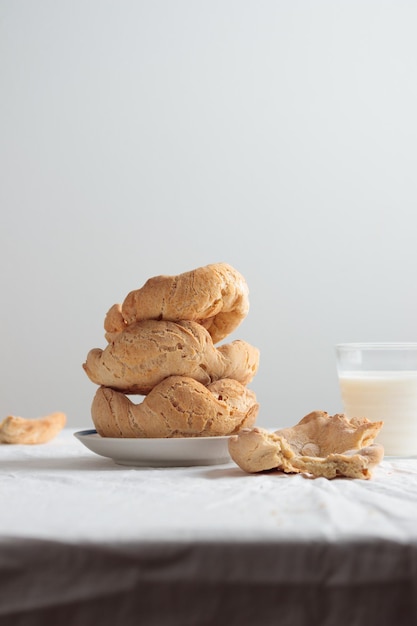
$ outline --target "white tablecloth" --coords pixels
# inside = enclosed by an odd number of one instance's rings
[[[276,473],[246,475],[235,464],[186,468],[127,468],[90,452],[66,429],[51,443],[39,446],[0,446],[0,625],[57,623],[62,624],[171,624],[199,626],[205,624],[271,624],[290,625],[392,624],[395,617],[395,626],[417,624],[417,459],[385,459],[370,481],[342,479],[328,480]]]

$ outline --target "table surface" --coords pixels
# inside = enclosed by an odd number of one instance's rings
[[[65,555],[68,580],[81,579],[90,566],[86,555],[111,555],[109,571],[116,572],[114,558],[128,554],[143,566],[143,554],[154,565],[152,582],[171,581],[180,574],[182,580],[220,583],[226,580],[259,586],[266,579],[269,584],[324,585],[330,580],[346,587],[356,582],[406,587],[407,621],[417,624],[417,608],[411,597],[417,597],[417,458],[385,459],[369,481],[340,478],[331,480],[271,472],[254,475],[245,474],[232,462],[216,466],[157,468],[126,467],[88,451],[67,428],[52,442],[38,446],[0,445],[0,540],[0,589],[8,581],[7,598],[0,595],[0,623],[12,624],[12,615],[19,615],[19,624],[42,623],[24,621],[22,615],[36,619],[35,605],[45,611],[55,594],[54,607],[75,601],[68,597],[69,582],[65,591],[56,582],[57,560],[48,574],[48,563],[58,555]],[[31,588],[30,567],[44,561],[42,573],[48,592],[39,589],[22,599],[22,585]],[[101,574],[83,582],[82,590],[108,590],[109,581],[101,579],[106,566],[102,564]],[[161,616],[143,623],[187,623],[186,613],[177,622]],[[10,562],[16,575],[15,589],[10,581]],[[235,607],[227,619],[231,624],[238,613]],[[214,619],[199,619],[201,623],[222,623]],[[293,615],[288,624],[300,624]],[[236,623],[246,623],[242,616]],[[385,623],[381,614],[379,624]],[[411,613],[416,621],[409,621]]]

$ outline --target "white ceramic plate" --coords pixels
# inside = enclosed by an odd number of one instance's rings
[[[223,464],[231,461],[228,449],[229,436],[209,437],[177,438],[154,438],[150,439],[132,438],[114,438],[102,437],[94,430],[85,430],[74,433],[75,437],[84,445],[94,453],[111,459],[121,465],[149,467],[169,467]]]

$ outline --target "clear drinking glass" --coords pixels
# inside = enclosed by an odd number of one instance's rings
[[[347,343],[336,345],[337,370],[344,412],[350,417],[365,417],[373,421],[383,420],[384,424],[376,441],[384,445],[386,456],[417,456],[417,343]]]

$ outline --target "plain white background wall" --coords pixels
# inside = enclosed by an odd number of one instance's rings
[[[211,262],[226,261],[243,273],[250,287],[252,310],[230,339],[241,338],[261,348],[261,366],[252,386],[262,404],[258,424],[269,427],[290,425],[315,408],[335,412],[341,409],[335,368],[334,343],[358,340],[417,340],[415,287],[417,263],[416,211],[417,205],[417,5],[411,1],[191,0],[0,0],[1,297],[0,413],[36,417],[55,410],[66,411],[70,426],[91,428],[90,405],[95,389],[80,367],[90,347],[104,347],[103,318],[109,307],[154,274],[176,274]]]

